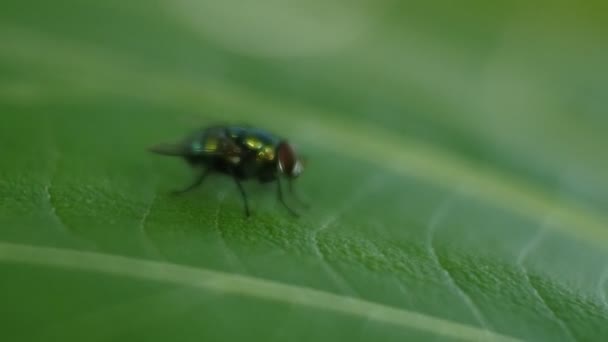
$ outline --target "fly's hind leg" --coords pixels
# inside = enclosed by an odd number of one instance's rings
[[[233,172],[233,178],[238,188],[241,195],[242,199],[244,203],[245,213],[246,217],[250,217],[250,212],[247,195],[243,188],[241,183],[237,177],[236,177]]]
[[[195,189],[200,186],[209,174],[209,169],[204,169],[197,177],[192,184],[182,189],[176,190],[171,192],[172,195],[180,195],[191,191]]]

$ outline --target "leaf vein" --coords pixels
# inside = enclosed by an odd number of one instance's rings
[[[365,198],[365,197],[379,188],[384,182],[382,178],[377,175],[372,177],[347,200],[342,205],[342,206],[324,220],[318,228],[311,230],[310,237],[311,244],[314,254],[320,258],[323,262],[322,266],[325,271],[339,287],[344,293],[348,293],[358,295],[355,289],[330,265],[320,247],[318,236],[321,232],[329,228],[345,213],[352,209],[359,202]]]
[[[472,341],[487,340],[500,342],[520,341],[514,337],[481,330],[479,328],[403,309],[388,306],[381,304],[304,287],[248,276],[232,274],[160,261],[154,261],[100,253],[0,242],[0,262],[5,262],[60,268],[77,271],[93,272],[141,280],[152,281],[202,289],[219,293],[247,296],[264,300],[298,305],[355,317],[368,317],[377,322],[420,331],[454,339]]]
[[[151,215],[152,209],[159,195],[155,192],[152,198],[144,210],[140,221],[137,228],[140,236],[141,241],[145,249],[152,255],[160,259],[164,259],[163,255],[156,245],[152,241],[149,235],[147,228],[149,217]]]
[[[608,300],[606,292],[606,285],[608,281],[608,266],[603,272],[599,280],[598,284],[598,288],[597,290],[600,298],[604,306],[608,309]]]
[[[483,329],[488,332],[491,330],[491,326],[487,321],[479,308],[472,299],[458,284],[455,280],[446,266],[441,261],[434,246],[434,236],[440,224],[448,213],[455,198],[457,198],[457,195],[453,195],[445,200],[435,212],[429,221],[427,233],[427,246],[430,256],[433,261],[439,268],[447,283],[456,293],[470,310],[473,315]]]
[[[532,238],[528,244],[523,248],[517,259],[517,264],[522,271],[525,280],[532,290],[533,294],[547,310],[550,317],[560,328],[567,335],[570,340],[574,341],[578,340],[574,336],[571,330],[561,318],[557,314],[546,301],[532,281],[531,281],[529,273],[525,265],[525,261],[531,251],[539,245],[546,234],[548,230],[547,226],[550,221],[545,220],[544,224],[534,238]]]

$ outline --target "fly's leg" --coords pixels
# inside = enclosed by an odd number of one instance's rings
[[[199,176],[195,179],[193,183],[187,187],[183,189],[177,190],[171,192],[172,195],[180,195],[191,191],[195,189],[203,183],[203,182],[209,174],[209,169],[205,169],[205,170],[201,172]]]
[[[298,213],[296,212],[288,206],[284,199],[283,194],[280,178],[276,180],[277,184],[277,195],[279,200],[284,207],[288,210],[290,214],[296,217],[299,217]]]
[[[250,217],[250,211],[248,203],[248,199],[245,191],[241,184],[241,183],[237,177],[233,174],[233,178],[239,190],[243,200],[244,204],[246,217]]]
[[[305,201],[300,198],[295,191],[294,186],[294,181],[290,179],[289,182],[289,191],[292,197],[302,206],[307,209],[310,208],[310,205]]]

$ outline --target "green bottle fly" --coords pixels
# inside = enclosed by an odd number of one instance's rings
[[[219,125],[205,128],[194,133],[178,144],[162,144],[151,147],[149,151],[163,155],[183,157],[194,168],[199,169],[200,173],[193,183],[184,189],[175,191],[176,195],[193,190],[203,183],[206,177],[213,172],[224,174],[233,178],[241,194],[244,204],[246,216],[250,216],[250,212],[247,195],[241,183],[244,180],[256,179],[263,184],[276,181],[278,199],[292,215],[297,216],[296,212],[287,205],[284,199],[280,176],[286,177],[289,181],[289,190],[293,195],[293,181],[303,172],[303,164],[296,151],[290,143],[262,129],[240,126],[227,126]]]

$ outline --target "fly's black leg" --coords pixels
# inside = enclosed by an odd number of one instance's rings
[[[188,192],[193,190],[202,184],[205,179],[208,175],[209,173],[209,169],[205,169],[195,180],[192,184],[185,188],[180,190],[176,190],[170,193],[173,195],[180,195]]]
[[[281,203],[289,212],[291,214],[296,217],[299,217],[299,214],[289,207],[285,201],[283,197],[283,195],[281,183],[280,179],[277,178],[276,183],[277,181],[277,194],[278,198]]]
[[[294,184],[293,180],[290,179],[289,182],[289,191],[291,195],[299,204],[305,208],[310,208],[310,205],[306,202],[301,199],[296,193],[294,187],[293,183]]]
[[[246,194],[241,184],[241,183],[237,177],[233,175],[233,178],[241,194],[244,204],[246,217],[250,217],[250,211],[248,203],[248,199]]]

